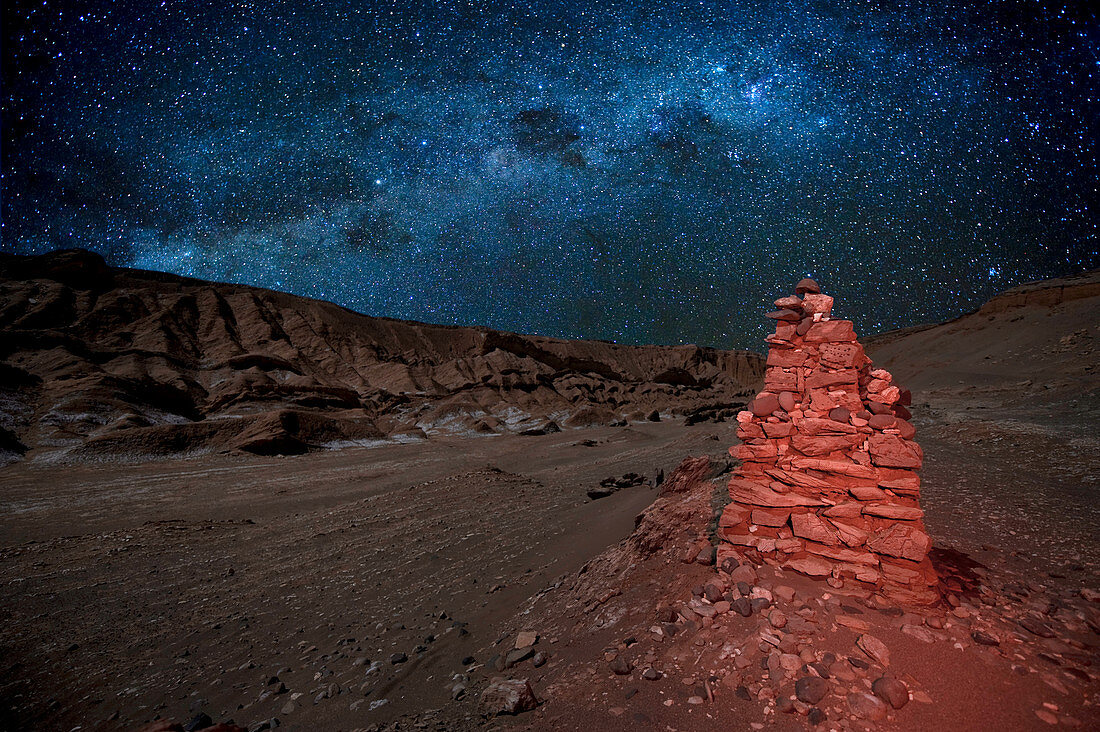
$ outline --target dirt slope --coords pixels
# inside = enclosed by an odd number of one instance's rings
[[[32,460],[131,459],[232,450],[266,454],[290,454],[387,438],[414,439],[433,434],[485,434],[604,424],[698,411],[710,418],[744,399],[763,371],[759,355],[694,347],[622,346],[610,343],[525,336],[479,328],[440,326],[364,316],[328,303],[250,287],[212,283],[151,272],[108,268],[97,255],[75,249],[32,258],[0,254],[0,450],[11,459],[32,449]]]

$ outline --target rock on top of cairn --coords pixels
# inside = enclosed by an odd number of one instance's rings
[[[821,290],[819,285],[815,280],[808,278],[804,278],[798,282],[795,289],[796,295],[815,294],[820,294]]]
[[[767,314],[776,322],[776,331],[766,339],[769,346],[764,388],[737,418],[740,443],[729,451],[742,462],[728,484],[732,501],[724,510],[719,525],[719,567],[725,556],[767,562],[812,576],[828,578],[833,585],[853,583],[874,590],[899,603],[924,604],[938,600],[936,575],[927,555],[932,543],[923,526],[918,472],[924,457],[909,419],[910,394],[895,384],[889,371],[874,368],[856,337],[851,321],[831,319],[832,301],[813,280],[803,279],[796,288],[797,295],[776,299],[777,312]]]

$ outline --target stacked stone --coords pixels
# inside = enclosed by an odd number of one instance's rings
[[[778,322],[775,333],[766,339],[770,346],[764,388],[739,416],[737,435],[743,441],[729,452],[743,462],[728,484],[732,501],[723,512],[719,526],[719,565],[731,554],[763,560],[813,576],[830,577],[833,585],[856,582],[901,603],[922,604],[937,601],[936,576],[927,554],[932,543],[923,526],[918,472],[923,458],[908,411],[911,395],[897,386],[888,371],[874,368],[858,341],[851,321],[830,319],[833,302],[813,280],[804,279],[796,287],[796,295],[774,301],[779,310],[767,315]]]

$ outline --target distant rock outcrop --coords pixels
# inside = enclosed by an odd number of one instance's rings
[[[718,533],[725,544],[719,551],[718,563],[731,553],[740,559],[747,553],[808,575],[829,578],[833,583],[859,582],[903,603],[927,603],[937,600],[935,573],[928,558],[931,541],[924,528],[919,503],[920,480],[917,471],[924,460],[906,409],[910,395],[894,384],[888,371],[874,368],[858,342],[851,321],[830,319],[833,302],[811,279],[801,281],[796,295],[775,301],[780,310],[768,315],[778,321],[776,332],[766,340],[770,345],[764,389],[738,416],[740,444],[730,451],[743,462],[728,485],[732,502],[723,510]]]
[[[759,354],[685,346],[631,346],[520,335],[481,328],[434,325],[365,316],[326,302],[246,286],[214,283],[159,273],[108,267],[98,255],[76,249],[33,257],[0,254],[0,451],[10,459],[30,451],[57,459],[144,458],[193,452],[235,450],[266,454],[286,454],[382,439],[415,439],[438,433],[548,432],[558,425],[573,427],[643,419],[651,414],[720,414],[750,397],[764,370]]]

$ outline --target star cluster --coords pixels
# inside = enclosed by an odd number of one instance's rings
[[[79,246],[99,251],[115,264],[269,287],[333,301],[373,315],[634,343],[682,343],[759,348],[762,309],[804,275],[815,276],[864,333],[953,317],[1012,284],[1099,267],[1096,213],[1098,23],[1081,8],[1039,3],[818,3],[532,0],[523,3],[438,0],[193,3],[176,0],[8,2],[3,7],[3,250],[29,253]]]

